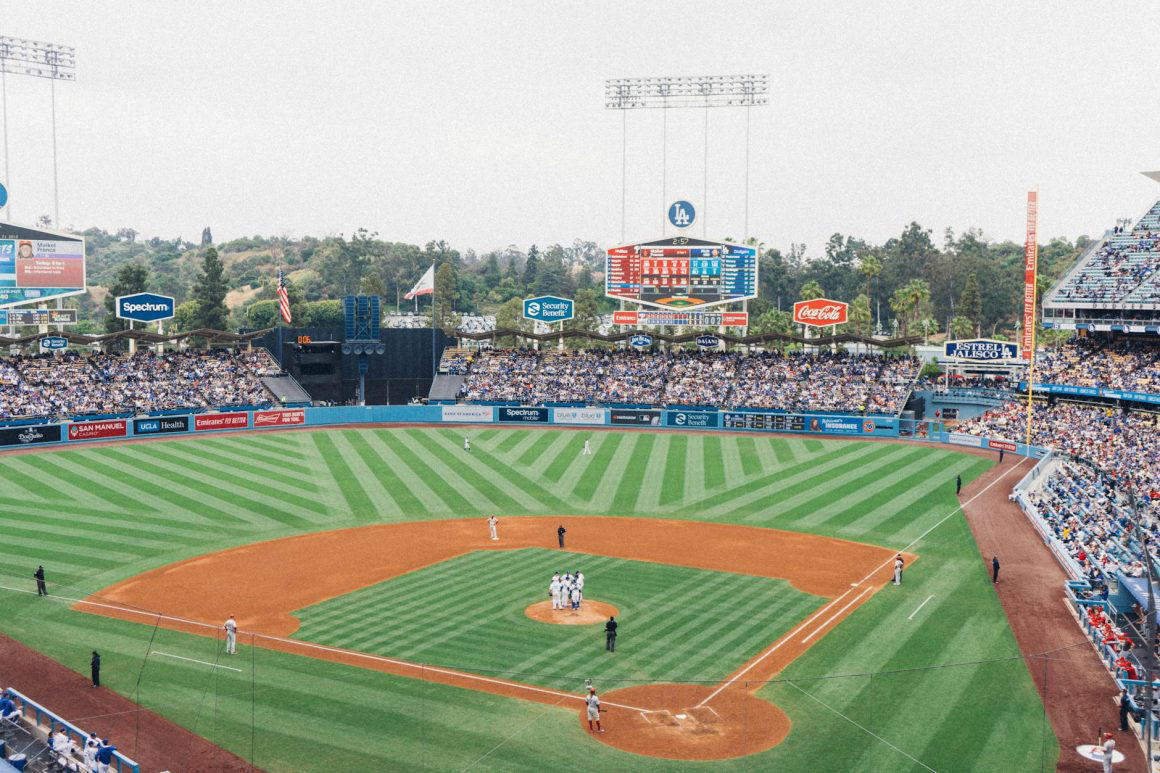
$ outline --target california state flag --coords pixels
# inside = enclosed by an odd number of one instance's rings
[[[411,290],[405,295],[405,299],[410,300],[421,295],[432,294],[434,291],[434,275],[435,267],[433,263]]]

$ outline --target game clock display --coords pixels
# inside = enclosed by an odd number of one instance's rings
[[[610,248],[607,253],[606,276],[606,295],[660,308],[695,308],[743,300],[756,297],[758,261],[755,248],[732,244],[711,242],[684,237],[675,237],[654,242]]]

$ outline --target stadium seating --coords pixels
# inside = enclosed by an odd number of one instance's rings
[[[1074,339],[1059,347],[1040,351],[1036,358],[1036,381],[1040,383],[1075,385],[1160,394],[1160,345],[1131,339],[1120,339],[1110,342],[1099,337]]]
[[[679,351],[674,353],[601,350],[567,352],[523,350],[496,350],[479,354],[472,363],[459,398],[476,402],[564,403],[743,407],[770,410],[897,414],[903,406],[920,368],[917,358],[843,353],[801,354]]]
[[[0,420],[31,416],[49,418],[88,415],[129,415],[183,408],[194,410],[230,405],[271,405],[276,399],[260,382],[259,376],[282,372],[266,350],[238,354],[223,350],[175,352],[160,355],[150,351],[139,351],[133,355],[67,352],[62,355],[14,356],[0,361]]]
[[[1071,302],[1117,303],[1129,301],[1143,302],[1147,299],[1155,299],[1160,288],[1160,228],[1160,202],[1156,202],[1131,231],[1115,233],[1107,237],[1089,257],[1075,269],[1055,291],[1053,300]]]

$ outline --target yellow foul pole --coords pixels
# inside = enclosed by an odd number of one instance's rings
[[[1027,416],[1025,440],[1029,455],[1032,437],[1033,403],[1033,388],[1035,377],[1036,307],[1038,190],[1028,192],[1027,197],[1026,237],[1025,246],[1025,274],[1022,345],[1024,358],[1028,361],[1027,404]]]

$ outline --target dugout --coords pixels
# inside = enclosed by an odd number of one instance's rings
[[[273,330],[254,340],[254,346],[264,346],[275,356],[282,368],[293,375],[314,400],[341,404],[356,400],[359,378],[357,356],[341,354],[341,343],[345,335],[342,328],[287,327]],[[427,397],[439,356],[445,347],[455,343],[440,330],[422,329],[385,329],[380,330],[380,338],[386,350],[384,356],[370,356],[366,381],[366,404],[407,404],[413,397]],[[307,337],[311,343],[298,343]]]

